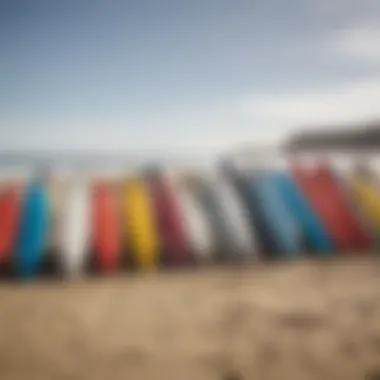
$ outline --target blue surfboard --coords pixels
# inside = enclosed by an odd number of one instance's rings
[[[303,229],[309,244],[318,252],[319,256],[329,256],[335,248],[332,240],[322,223],[309,204],[305,196],[288,173],[279,173],[275,175],[274,180],[284,202]]]
[[[17,243],[16,254],[15,260],[17,273],[22,277],[33,277],[38,273],[42,264],[44,251],[47,243],[47,233],[49,222],[49,213],[48,196],[44,185],[38,181],[34,181],[29,184],[26,190],[24,197]]]
[[[270,231],[262,215],[258,206],[259,200],[257,196],[255,185],[255,179],[242,177],[237,179],[236,185],[240,193],[240,195],[247,209],[250,219],[252,228],[256,233],[258,237],[260,249],[264,254],[265,256],[269,257],[278,253],[278,248]]]
[[[276,185],[274,175],[267,173],[256,174],[257,178],[250,178],[251,189],[255,192],[257,201],[257,207],[268,230],[271,235],[280,255],[290,259],[299,257],[302,251],[303,232],[301,227],[290,211],[287,206],[283,201]]]

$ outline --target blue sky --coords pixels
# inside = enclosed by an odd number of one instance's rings
[[[355,121],[379,116],[380,91],[380,3],[376,0],[271,0],[259,1],[195,0],[191,1],[157,0],[125,1],[119,0],[0,0],[0,126],[2,134],[0,148],[28,148],[102,150],[199,150],[213,151],[253,141],[276,141],[301,125],[313,125],[317,123]]]

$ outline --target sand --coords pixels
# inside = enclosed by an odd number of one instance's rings
[[[220,268],[159,273],[122,274],[112,278],[89,278],[69,283],[47,280],[26,284],[3,281],[0,286],[0,380],[80,379],[85,380],[123,379],[144,380],[282,379],[360,380],[380,370],[380,264],[378,260],[365,258],[316,263],[309,261],[266,265],[262,264],[247,268]]]

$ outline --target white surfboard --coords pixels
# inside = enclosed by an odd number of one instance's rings
[[[240,255],[235,259],[246,260],[258,259],[258,248],[257,241],[249,223],[249,218],[243,203],[234,187],[225,178],[218,174],[213,173],[208,176],[206,181],[211,189],[224,217],[224,221],[228,227],[229,237],[235,249],[234,255]]]
[[[184,186],[178,178],[168,177],[169,181],[173,187],[175,196],[177,198],[187,237],[189,239],[190,245],[196,261],[200,263],[209,263],[213,261],[213,255],[215,248],[211,227],[203,210],[198,203],[191,192]]]
[[[62,217],[60,223],[60,247],[61,251],[60,256],[64,272],[68,275],[78,275],[83,272],[89,251],[90,233],[90,220],[91,216],[90,203],[90,184],[81,179],[68,184],[66,190],[62,205]]]

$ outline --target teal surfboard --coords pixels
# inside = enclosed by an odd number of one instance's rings
[[[18,235],[15,262],[16,260],[16,270],[19,276],[24,277],[32,277],[38,274],[43,260],[43,256],[47,243],[49,219],[49,211],[48,194],[43,184],[39,181],[32,181],[26,189],[23,202],[19,231]]]

